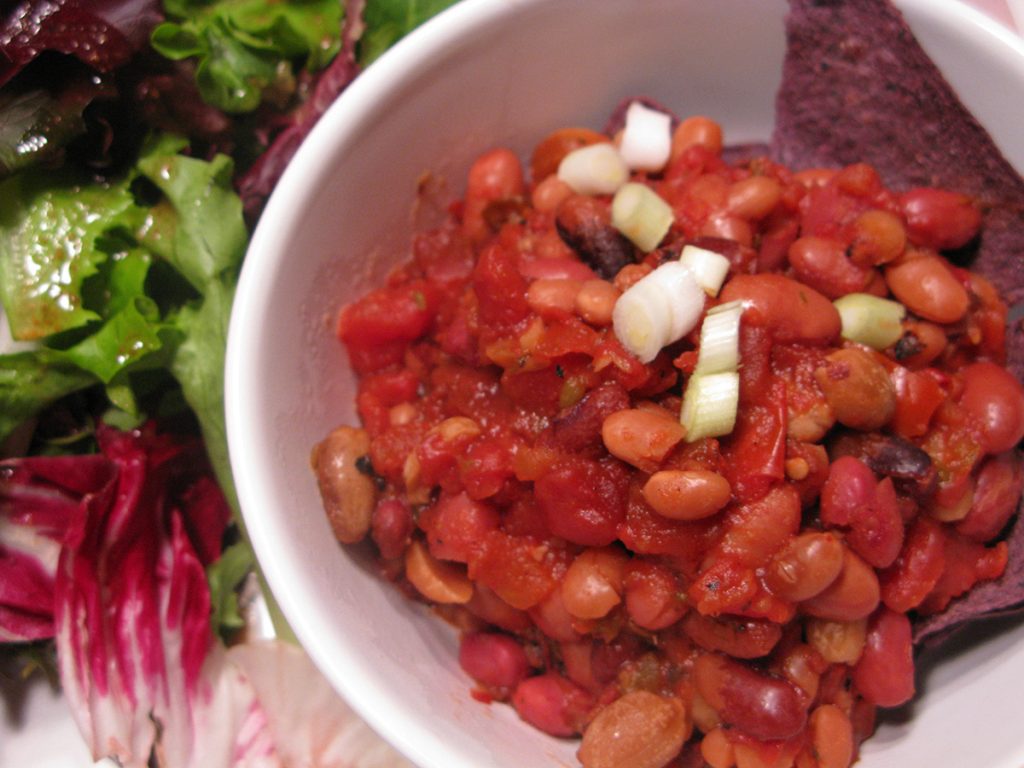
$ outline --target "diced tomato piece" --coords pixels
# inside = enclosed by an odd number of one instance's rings
[[[897,434],[908,439],[923,436],[928,430],[933,415],[946,398],[946,394],[935,377],[927,371],[913,371],[897,366],[890,373],[896,393],[896,408],[890,426]]]
[[[542,540],[527,536],[513,536],[499,530],[488,533],[482,540],[478,549],[469,563],[469,575],[471,579],[481,582],[514,608],[525,610],[539,603],[556,585],[559,572],[565,568],[564,556]]]
[[[548,527],[554,534],[574,543],[589,546],[606,546],[616,539],[619,525],[625,516],[629,478],[627,470],[619,463],[611,460],[599,462],[578,457],[562,459],[534,484],[536,498],[547,519]]]
[[[481,328],[486,330],[489,336],[496,337],[506,332],[529,315],[530,311],[526,298],[527,282],[519,272],[516,255],[497,244],[491,242],[481,250],[471,281],[478,300],[478,311]]]
[[[430,554],[439,559],[468,563],[482,546],[487,534],[498,529],[501,517],[494,508],[483,502],[472,500],[465,492],[453,496],[443,495],[432,505],[421,511],[417,523],[426,532]]]
[[[1005,571],[1008,560],[1008,547],[1006,542],[1000,542],[990,548],[968,540],[954,533],[945,537],[945,568],[935,587],[919,607],[920,612],[926,614],[936,613],[945,609],[951,600],[967,592],[978,582],[992,580],[1000,577]]]

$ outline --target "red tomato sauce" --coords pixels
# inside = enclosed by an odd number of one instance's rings
[[[463,632],[460,661],[482,702],[507,702],[531,725],[558,737],[581,737],[583,766],[692,765],[846,768],[873,729],[876,707],[897,706],[914,696],[912,623],[1005,571],[1008,546],[1000,539],[1017,508],[1024,479],[1016,447],[1024,433],[1024,388],[1004,369],[1006,308],[992,284],[942,256],[977,237],[982,217],[973,200],[941,189],[893,193],[868,165],[797,172],[763,158],[732,166],[723,159],[718,128],[684,121],[664,172],[632,174],[671,205],[675,221],[657,249],[642,254],[611,226],[608,195],[577,196],[555,173],[564,154],[608,138],[584,128],[558,131],[540,141],[527,168],[505,148],[481,154],[469,172],[465,195],[442,225],[414,236],[411,260],[340,313],[337,332],[359,377],[357,405],[362,424],[318,445],[313,458],[332,520],[343,519],[344,540],[372,539],[383,576],[451,621]],[[643,365],[617,339],[610,314],[617,296],[691,242],[726,256],[731,270],[714,304],[741,298],[739,412],[732,433],[689,441],[679,419],[683,384],[695,369],[698,335],[690,332]],[[899,341],[880,351],[841,338],[831,301],[854,291],[895,299],[907,308]],[[642,757],[616,742],[623,728],[645,746]]]

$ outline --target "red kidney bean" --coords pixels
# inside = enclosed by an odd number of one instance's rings
[[[525,652],[519,643],[510,636],[489,632],[477,632],[468,634],[462,637],[459,650],[459,663],[463,670],[478,683],[502,697],[513,690],[526,676],[529,670],[529,663]]]
[[[1001,453],[1015,447],[1024,437],[1024,386],[1005,369],[993,363],[984,361],[969,364],[962,373],[964,388],[959,401],[979,430],[982,446],[987,453]]]
[[[903,547],[895,562],[879,575],[882,601],[892,610],[904,613],[918,607],[935,587],[945,568],[945,541],[944,526],[925,515],[918,515],[910,527]]]
[[[869,621],[865,646],[860,658],[852,669],[852,679],[859,692],[867,699],[878,706],[893,707],[908,701],[914,695],[914,673],[912,635],[910,622],[906,615],[882,607]]]
[[[986,459],[978,472],[972,505],[966,516],[956,526],[957,532],[976,542],[985,543],[996,537],[1003,529],[1016,510],[1024,485],[1024,473],[1022,469],[1020,456],[1015,452],[1008,452]]]
[[[611,225],[609,207],[593,197],[582,195],[574,195],[564,200],[557,210],[556,223],[558,233],[569,247],[579,255],[580,259],[602,278],[612,279],[622,267],[634,261],[634,249],[630,241]]]
[[[618,525],[624,518],[628,485],[628,475],[621,465],[575,457],[560,461],[534,483],[535,496],[544,514],[551,532],[571,542],[586,546],[601,546],[609,544],[617,538]]]
[[[791,682],[757,672],[741,663],[710,652],[699,657],[694,667],[694,681],[698,692],[725,722],[753,738],[763,740],[784,740],[796,735],[804,728],[808,716],[801,693]]]
[[[915,188],[900,196],[900,202],[907,225],[907,229],[910,239],[917,244],[939,250],[955,249],[964,246],[977,235],[981,225],[981,212],[971,199],[962,194],[937,188]]]
[[[795,275],[801,282],[814,288],[832,300],[846,294],[862,291],[871,279],[874,272],[872,268],[855,264],[847,255],[845,245],[837,240],[814,236],[805,236],[794,241],[788,250],[788,259]]]
[[[552,736],[567,737],[578,735],[593,704],[593,697],[584,689],[556,673],[547,673],[527,678],[519,683],[512,696],[512,703],[521,719]]]
[[[401,557],[415,526],[410,508],[401,499],[389,498],[378,502],[373,512],[371,520],[371,537],[377,546],[383,559],[395,559]]]
[[[577,403],[552,421],[550,432],[551,442],[560,449],[571,453],[584,454],[597,458],[604,446],[602,438],[602,427],[606,418],[616,412],[628,409],[630,403],[628,393],[619,383],[609,382],[590,391]]]
[[[754,275],[736,275],[726,282],[719,296],[722,303],[740,299],[748,303],[743,320],[771,330],[775,339],[781,342],[801,342],[813,344],[826,344],[838,338],[842,326],[838,311],[829,299],[811,287],[779,274],[770,273]]]
[[[852,549],[874,567],[883,568],[889,566],[899,553],[904,537],[903,523],[898,501],[890,477],[878,483],[874,475],[864,462],[851,456],[842,456],[830,465],[829,475],[822,489],[820,501],[820,516],[823,524],[848,528],[847,541]]]

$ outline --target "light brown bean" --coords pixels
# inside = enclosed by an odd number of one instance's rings
[[[715,514],[727,505],[731,497],[730,483],[720,474],[706,470],[665,470],[653,473],[642,488],[643,497],[654,510],[665,517],[677,520],[697,520]]]
[[[426,598],[437,603],[448,604],[460,604],[468,602],[473,597],[473,584],[459,566],[438,560],[432,556],[422,542],[414,540],[407,549],[405,555],[405,574],[411,584]]]
[[[531,203],[536,210],[542,212],[554,212],[563,201],[573,194],[573,188],[553,174],[547,176],[533,188],[531,195]]]
[[[742,274],[736,275],[726,282],[719,296],[720,304],[740,299],[747,304],[743,321],[771,329],[777,342],[829,343],[840,335],[841,321],[838,311],[830,300],[814,289],[781,274],[766,273],[754,275]]]
[[[901,218],[890,212],[879,208],[863,212],[853,223],[853,240],[850,250],[850,257],[855,263],[866,266],[891,262],[900,256],[906,247],[907,239],[906,229]]]
[[[636,690],[627,693],[599,711],[584,732],[577,755],[584,768],[662,768],[679,753],[691,730],[690,720],[685,706],[678,698],[661,696],[644,690]]]
[[[526,301],[532,310],[543,317],[551,318],[571,315],[575,311],[576,299],[582,286],[580,281],[567,278],[541,278],[532,282],[527,291]]]
[[[732,768],[735,764],[735,754],[733,746],[727,735],[725,730],[720,727],[715,727],[706,733],[700,744],[701,755],[706,763],[713,768]]]
[[[706,237],[722,238],[747,246],[752,246],[754,232],[748,220],[737,215],[725,213],[710,216],[700,228],[699,235]]]
[[[764,176],[751,176],[733,183],[729,190],[727,200],[727,209],[731,215],[750,220],[760,220],[772,212],[781,199],[781,186],[778,180],[772,177]]]
[[[799,602],[810,598],[826,589],[838,576],[842,568],[844,545],[834,533],[812,531],[795,536],[782,550],[775,554],[764,572],[764,583],[773,594],[791,602]]]
[[[654,472],[668,454],[685,436],[685,430],[676,418],[663,416],[656,412],[637,409],[627,409],[613,413],[605,418],[602,427],[602,437],[605,445],[610,453],[643,471]]]
[[[902,323],[903,335],[896,343],[894,351],[897,360],[903,365],[909,368],[918,369],[927,367],[945,351],[948,343],[948,338],[944,330],[939,326],[930,322],[909,320]]]
[[[371,440],[365,430],[347,426],[341,426],[332,431],[327,437],[313,448],[311,459],[325,511],[335,536],[341,543],[354,543],[362,540],[370,529],[372,513],[376,502],[376,490],[372,476],[360,471],[357,462],[368,455]]]
[[[723,132],[721,126],[716,122],[704,116],[692,116],[681,121],[673,133],[671,145],[670,161],[674,161],[687,149],[693,146],[700,146],[716,154],[721,152],[723,145]]]
[[[575,299],[575,311],[583,320],[595,326],[606,327],[612,324],[614,305],[621,294],[619,290],[613,283],[598,279],[584,281]]]
[[[574,617],[584,619],[597,619],[605,616],[621,602],[624,589],[624,575],[627,558],[623,552],[613,549],[591,549],[585,550],[576,556],[564,575],[561,587],[563,602],[567,611]]]
[[[851,621],[867,617],[880,603],[880,585],[874,569],[846,547],[844,551],[844,560],[843,567],[839,575],[828,588],[801,604],[803,611],[810,616],[841,621]]]
[[[837,421],[851,428],[866,431],[879,429],[890,421],[895,413],[896,403],[895,388],[887,371],[880,361],[869,351],[856,347],[846,347],[828,355],[823,366],[815,370],[814,375]]]
[[[928,320],[943,324],[954,323],[964,317],[971,301],[966,289],[940,257],[932,254],[891,265],[885,272],[885,280],[891,292],[913,313]]]
[[[813,747],[817,760],[817,768],[849,768],[854,755],[854,740],[852,724],[846,714],[838,707],[833,704],[826,704],[819,707],[812,712],[809,723]]]

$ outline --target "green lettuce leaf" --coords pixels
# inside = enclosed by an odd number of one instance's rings
[[[0,356],[0,443],[21,424],[61,398],[94,385],[96,381],[94,376],[63,359],[61,354],[45,348]]]
[[[82,285],[109,256],[95,244],[97,239],[135,206],[127,181],[116,183],[84,183],[65,172],[34,172],[15,175],[0,185],[0,268],[0,302],[5,308],[13,338],[21,340],[36,340],[84,325],[100,317],[82,304]]]
[[[361,64],[365,67],[402,37],[431,17],[454,4],[458,0],[368,0],[364,13],[366,28],[359,45],[359,59]]]
[[[294,64],[313,71],[323,68],[340,50],[342,4],[335,0],[294,0],[284,3],[267,0],[165,0],[164,6],[170,20],[156,27],[151,36],[151,45],[163,55],[174,60],[193,58],[198,60],[196,77],[200,92],[205,101],[227,112],[240,113],[252,111],[265,101],[281,105],[291,98],[295,89]]]

